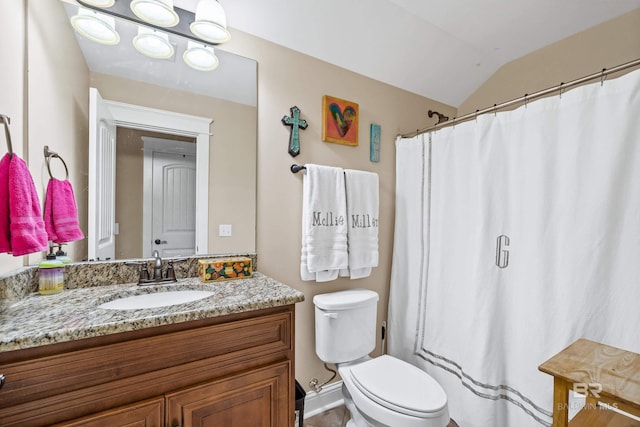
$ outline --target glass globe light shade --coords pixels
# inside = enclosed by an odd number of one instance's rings
[[[130,8],[137,17],[148,23],[162,27],[172,27],[178,24],[179,18],[173,7],[173,0],[132,0],[130,4]]]
[[[188,44],[188,48],[183,55],[184,62],[192,68],[201,71],[211,71],[216,69],[219,65],[219,61],[212,47],[189,41]]]
[[[120,40],[120,36],[115,30],[115,18],[84,8],[79,8],[78,14],[74,15],[70,20],[73,27],[79,34],[88,39],[101,44],[110,45],[117,45]]]
[[[156,59],[167,59],[172,57],[174,53],[174,47],[170,42],[167,34],[147,27],[139,26],[138,29],[138,34],[133,40],[134,47],[141,53],[149,57]]]
[[[230,41],[231,35],[227,29],[226,16],[224,10],[217,0],[200,0],[197,5],[194,22],[190,24],[190,29],[193,34],[202,39],[212,43],[219,44]]]
[[[97,7],[103,8],[107,8],[112,6],[115,4],[115,0],[83,0],[83,3]]]

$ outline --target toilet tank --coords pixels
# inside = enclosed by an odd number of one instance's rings
[[[376,322],[378,294],[374,291],[363,289],[353,289],[331,293],[319,294],[314,297],[315,313],[316,353],[321,360],[326,363],[342,363],[356,360],[369,354],[375,348],[376,340]]]

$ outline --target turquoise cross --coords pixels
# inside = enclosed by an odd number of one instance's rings
[[[291,131],[289,141],[288,151],[290,155],[294,157],[298,155],[300,152],[299,129],[306,129],[308,125],[306,121],[300,118],[300,110],[296,105],[290,108],[291,113],[291,117],[285,115],[282,119],[282,122],[284,125],[291,126]]]

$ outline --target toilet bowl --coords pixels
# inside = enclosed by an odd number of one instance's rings
[[[338,370],[345,386],[357,410],[365,420],[366,424],[354,422],[353,426],[435,427],[445,427],[449,422],[449,418],[446,395],[443,389],[431,376],[414,366],[399,359],[386,355],[350,364],[338,364]]]
[[[345,404],[351,415],[348,427],[447,427],[449,418],[446,394],[440,385],[427,373],[408,363],[389,355],[384,355],[374,358],[368,356],[375,347],[376,337],[376,316],[378,296],[375,292],[363,289],[350,290],[318,295],[314,296],[316,328],[316,353],[323,362],[335,364],[343,381],[342,391]]]

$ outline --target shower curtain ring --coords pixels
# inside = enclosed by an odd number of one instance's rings
[[[527,99],[528,95],[529,94],[525,93],[524,98],[524,104],[525,108],[527,108],[527,104],[528,100]]]
[[[564,82],[561,82],[559,86],[559,97],[561,100],[562,96]]]
[[[606,68],[603,68],[601,72],[601,86],[603,86],[604,81],[606,78],[606,73],[605,75]]]
[[[494,116],[497,116],[497,104],[494,104],[494,110],[493,108]]]

